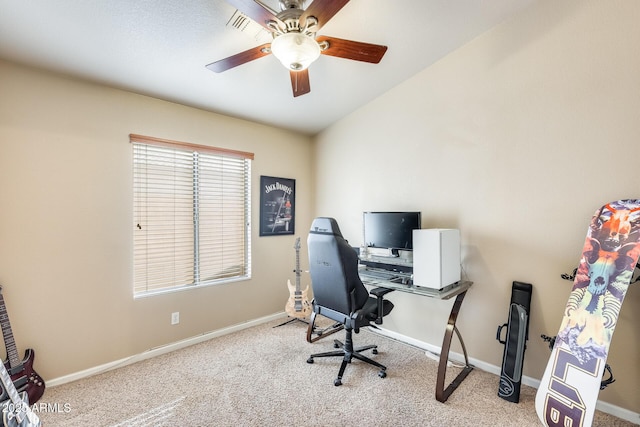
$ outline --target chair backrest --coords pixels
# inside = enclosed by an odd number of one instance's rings
[[[358,258],[356,252],[343,237],[335,219],[331,218],[319,217],[313,221],[308,238],[309,266],[314,298],[316,304],[339,312],[348,316],[355,311],[361,308],[366,302],[368,298],[368,292],[360,280],[358,273]]]

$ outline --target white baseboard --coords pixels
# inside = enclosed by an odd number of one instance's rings
[[[410,345],[426,351],[426,356],[439,362],[439,356],[442,348],[383,328],[376,329],[369,329],[370,331]],[[599,400],[596,405],[597,409],[603,412],[636,424],[640,424],[640,414]],[[501,368],[483,361],[469,357],[469,363],[479,369],[493,374],[499,377],[501,373]],[[541,380],[532,377],[522,376],[522,384],[538,389]],[[456,352],[450,352],[449,361],[458,365],[464,365],[464,355]]]
[[[286,313],[282,312],[234,325],[218,330],[205,333],[176,342],[169,344],[149,349],[141,353],[81,371],[49,380],[46,383],[48,387],[52,387],[85,378],[154,357],[209,340],[213,338],[225,335],[281,318],[286,317]]]

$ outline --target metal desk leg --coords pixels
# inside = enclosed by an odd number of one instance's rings
[[[317,313],[314,311],[311,315],[307,332],[306,338],[307,342],[312,343],[318,340],[341,330],[344,329],[344,325],[337,323],[327,328],[321,330],[317,330],[315,326],[315,321]],[[312,337],[315,333],[316,337]]]
[[[461,335],[456,326],[456,322],[466,291],[461,293],[457,296],[451,311],[444,337],[438,369],[436,387],[436,399],[440,402],[445,402],[453,392],[462,382],[473,369],[473,366],[469,364],[467,352]],[[449,385],[445,388],[444,386],[447,364],[454,330],[462,346],[465,362],[465,367]]]

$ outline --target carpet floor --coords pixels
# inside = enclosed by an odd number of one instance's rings
[[[425,356],[424,351],[366,330],[354,335],[355,345],[379,344],[379,354],[369,356],[387,366],[387,378],[380,378],[376,368],[356,360],[348,366],[340,388],[333,385],[340,363],[338,358],[316,359],[312,365],[305,362],[310,354],[333,350],[333,339],[343,339],[342,331],[311,344],[306,342],[306,325],[298,321],[276,328],[282,321],[273,321],[74,382],[48,388],[39,403],[43,410],[38,413],[45,427],[103,426],[107,427],[158,426],[343,426],[347,425],[386,426],[541,426],[534,409],[535,388],[522,386],[520,403],[514,404],[497,397],[498,377],[475,368],[445,403],[436,401],[434,396],[437,362]],[[630,427],[634,424],[597,411],[593,426]],[[459,371],[451,366],[447,372],[447,383]]]

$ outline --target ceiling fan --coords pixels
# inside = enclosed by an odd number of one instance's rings
[[[350,0],[314,0],[307,9],[302,9],[306,0],[279,0],[281,11],[275,14],[257,1],[251,0],[225,0],[251,19],[266,28],[273,36],[271,43],[267,43],[214,62],[206,66],[209,70],[219,73],[267,55],[272,54],[289,70],[294,98],[310,92],[308,68],[321,54],[372,63],[379,63],[387,50],[387,46],[365,43],[325,36],[316,36],[317,31],[331,19]]]

